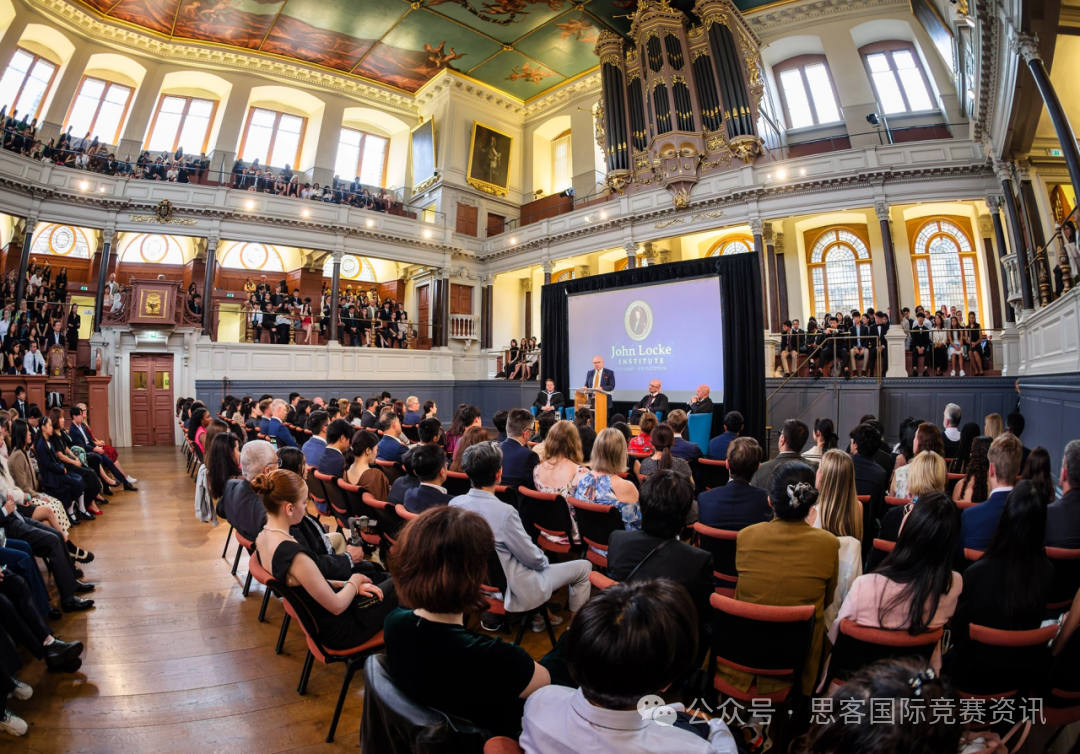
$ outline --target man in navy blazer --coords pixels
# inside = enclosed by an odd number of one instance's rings
[[[726,451],[730,479],[726,485],[701,493],[698,498],[699,520],[703,525],[733,531],[740,531],[748,526],[773,520],[773,513],[766,490],[754,487],[749,483],[760,465],[761,450],[755,439],[747,437],[738,437],[729,444]]]
[[[682,436],[687,429],[688,419],[686,412],[678,408],[668,414],[666,422],[675,432],[674,443],[671,449],[672,455],[683,459],[694,465],[702,456],[702,452],[697,443],[686,441]]]
[[[323,452],[317,467],[318,471],[329,476],[342,477],[344,470],[344,452],[348,447],[354,434],[357,430],[351,423],[344,419],[337,419],[329,424],[327,431],[327,446]]]
[[[325,411],[315,411],[308,417],[307,428],[312,432],[312,436],[305,442],[301,449],[304,454],[307,466],[317,468],[327,446],[327,433],[329,422],[329,414]]]
[[[534,489],[533,471],[539,462],[539,456],[529,448],[528,443],[534,420],[530,412],[520,408],[512,410],[507,418],[506,430],[507,438],[500,446],[503,454],[502,465],[502,485],[523,486],[530,489]]]
[[[379,418],[379,429],[384,433],[378,444],[377,459],[389,461],[400,462],[408,449],[408,440],[403,435],[400,419],[393,411],[387,410]]]
[[[275,399],[271,405],[271,418],[267,426],[266,434],[276,439],[278,448],[285,447],[299,447],[288,428],[284,424],[290,406],[285,400]]]
[[[1066,446],[1063,453],[1060,481],[1063,493],[1062,497],[1047,507],[1046,546],[1073,549],[1080,548],[1080,440],[1072,440]]]
[[[988,453],[989,468],[988,481],[991,493],[986,501],[963,511],[961,519],[961,541],[959,547],[958,558],[963,560],[963,548],[985,551],[996,528],[1006,501],[1019,474],[1022,458],[1022,446],[1018,438],[1010,433],[1004,433],[994,440]]]
[[[609,369],[604,368],[604,361],[602,357],[598,355],[593,358],[592,364],[594,368],[588,372],[585,382],[584,387],[589,388],[599,388],[605,391],[610,392],[615,389],[615,380],[613,371]]]
[[[744,426],[744,418],[739,411],[729,411],[724,418],[724,426],[725,432],[711,440],[708,447],[707,458],[714,460],[726,460],[729,444],[738,437]]]
[[[419,486],[405,493],[404,507],[411,512],[418,514],[432,507],[448,504],[451,498],[443,486],[446,479],[446,453],[440,446],[433,444],[425,444],[417,447],[411,453],[413,472],[419,480]]]

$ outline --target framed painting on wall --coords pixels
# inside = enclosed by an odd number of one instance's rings
[[[512,146],[512,137],[497,130],[478,122],[474,122],[471,141],[467,182],[477,189],[496,196],[506,196],[508,192],[510,163]]]
[[[413,190],[414,194],[422,192],[435,183],[436,157],[434,134],[434,118],[432,117],[415,127],[411,132],[413,177],[415,182]]]

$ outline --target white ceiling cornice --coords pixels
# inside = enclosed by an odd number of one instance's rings
[[[909,0],[813,0],[809,2],[803,2],[771,7],[756,11],[750,10],[745,12],[744,16],[750,28],[763,37],[775,36],[779,34],[786,34],[805,27],[835,20],[840,17],[848,17],[868,15],[877,15],[890,10],[910,10]]]

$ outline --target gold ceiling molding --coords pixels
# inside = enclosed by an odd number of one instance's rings
[[[415,114],[417,106],[414,96],[405,91],[372,82],[356,75],[347,75],[312,64],[304,64],[267,53],[249,54],[236,49],[207,42],[184,43],[172,41],[148,31],[132,28],[115,21],[108,23],[64,0],[29,0],[31,4],[44,11],[54,20],[67,26],[98,42],[122,46],[164,59],[186,61],[201,65],[220,66],[285,78],[308,85],[329,89],[360,99]]]
[[[909,0],[810,0],[783,0],[774,3],[745,11],[743,15],[749,27],[759,34],[768,34],[782,30],[786,32],[792,29],[832,20],[844,15],[874,15],[891,8],[910,10]]]

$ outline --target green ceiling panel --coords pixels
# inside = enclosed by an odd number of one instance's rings
[[[469,72],[472,77],[521,99],[525,100],[565,81],[566,77],[561,76],[545,66],[516,51],[501,52],[500,54]]]
[[[575,10],[564,14],[514,45],[516,50],[548,66],[553,70],[567,77],[571,77],[597,65],[594,49],[600,31],[604,29],[600,21],[582,10]]]
[[[481,2],[474,0],[425,0],[425,7],[440,15],[465,25],[506,44],[514,42],[558,15],[565,0],[485,0]]]

